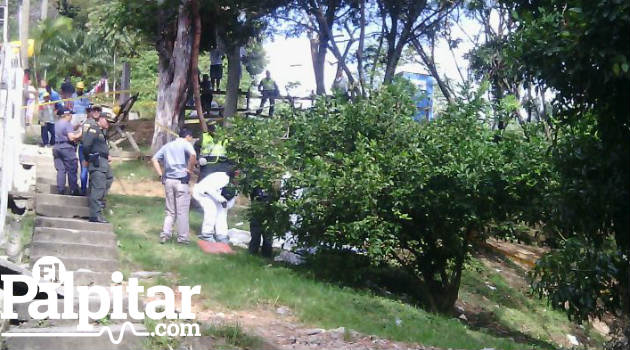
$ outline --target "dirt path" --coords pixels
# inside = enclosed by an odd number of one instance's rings
[[[310,327],[297,319],[289,308],[282,306],[277,306],[275,310],[271,310],[262,308],[245,310],[229,310],[214,304],[211,309],[203,305],[208,305],[207,301],[193,298],[192,310],[196,315],[196,320],[207,325],[238,325],[243,328],[246,333],[260,337],[265,344],[263,349],[307,349],[311,348],[326,349],[349,349],[353,350],[366,349],[382,350],[391,349],[436,350],[442,350],[437,348],[402,342],[391,341],[371,335],[367,335],[342,327],[334,329],[326,329]],[[180,293],[176,292],[175,299],[175,305],[177,310],[181,309]],[[146,303],[152,299],[146,299]]]
[[[419,345],[392,341],[373,336],[363,334],[343,327],[328,330],[309,327],[299,321],[292,315],[291,310],[285,307],[279,307],[274,311],[261,309],[257,310],[229,311],[224,312],[208,310],[199,311],[197,315],[199,320],[206,323],[238,323],[249,333],[257,335],[263,339],[271,346],[277,349],[303,349],[308,348],[331,349],[414,349],[422,350],[437,349],[432,347],[426,347]]]

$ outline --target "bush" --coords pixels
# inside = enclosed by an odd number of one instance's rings
[[[478,91],[470,102],[459,101],[432,123],[419,123],[412,120],[415,108],[404,85],[387,86],[372,98],[349,103],[319,101],[311,110],[269,122],[245,120],[237,121],[230,150],[246,173],[242,183],[243,188],[262,187],[274,193],[274,200],[265,213],[269,230],[281,234],[288,229],[298,236],[302,245],[322,245],[333,248],[351,247],[362,252],[374,263],[387,263],[403,267],[417,282],[425,297],[422,301],[432,310],[449,311],[456,301],[464,262],[472,245],[490,232],[492,227],[536,219],[538,215],[531,210],[546,187],[550,171],[545,160],[545,144],[532,135],[527,143],[522,133],[504,131],[498,134],[482,121],[487,108]],[[286,170],[292,175],[279,192],[272,186]],[[293,224],[284,219],[290,214],[297,214],[298,220]],[[291,131],[287,141],[277,140],[287,129]]]

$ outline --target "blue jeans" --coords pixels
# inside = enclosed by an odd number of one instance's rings
[[[55,144],[55,138],[54,123],[47,122],[41,125],[41,134],[42,142],[44,146],[48,145],[52,145],[51,146]]]
[[[78,150],[79,160],[81,168],[80,183],[81,181],[81,194],[84,195],[86,194],[86,190],[88,185],[88,167],[84,166],[85,156],[84,158],[83,149],[83,145],[79,143]]]

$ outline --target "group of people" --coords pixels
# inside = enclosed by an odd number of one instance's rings
[[[110,125],[109,115],[102,112],[101,106],[89,105],[86,109],[86,119],[79,123],[73,122],[75,115],[72,110],[64,109],[59,109],[59,119],[54,123],[55,139],[53,150],[54,165],[57,172],[56,184],[58,193],[74,195],[87,195],[89,199],[90,216],[88,221],[102,223],[108,223],[103,214],[105,203],[105,197],[111,186],[113,179],[107,132]],[[81,166],[81,184],[82,190],[80,190],[77,181],[77,173],[79,162]],[[89,182],[89,189],[86,188]]]
[[[218,105],[213,99],[213,93],[220,90],[220,84],[223,74],[223,60],[225,57],[223,51],[218,48],[215,48],[210,51],[210,74],[203,74],[200,84],[200,95],[202,107],[204,111],[216,112]],[[269,116],[273,116],[275,107],[275,100],[279,95],[279,89],[277,84],[271,77],[271,73],[267,70],[264,77],[260,82],[258,86],[258,90],[261,95],[261,99],[259,107],[255,113],[261,114],[266,103],[269,101]],[[240,52],[241,60],[244,60],[247,54],[245,49],[241,47]],[[241,71],[239,64],[239,82],[240,80]]]
[[[113,182],[107,131],[110,126],[109,114],[103,113],[101,107],[90,102],[90,93],[84,93],[85,87],[82,81],[73,86],[67,78],[61,86],[61,94],[57,92],[42,79],[40,83],[39,100],[39,118],[42,130],[42,146],[52,147],[55,168],[57,172],[56,187],[59,194],[76,195],[88,195],[90,213],[89,222],[107,223],[103,213],[106,203],[105,198]],[[191,198],[195,199],[205,212],[199,238],[208,242],[229,243],[227,219],[228,210],[234,206],[238,193],[236,189],[236,179],[238,172],[226,157],[227,140],[219,140],[214,135],[215,127],[211,124],[209,132],[201,135],[199,157],[195,151],[193,135],[190,129],[181,129],[177,138],[161,147],[152,158],[152,163],[165,189],[165,217],[160,238],[160,243],[166,243],[176,235],[176,241],[181,244],[189,244],[189,213]],[[259,86],[264,98],[270,100],[273,114],[274,91],[278,88],[268,73]],[[260,244],[262,231],[258,222],[251,222],[252,236],[250,251],[256,252]],[[197,164],[200,168],[199,181],[191,188],[190,179]],[[263,244],[263,255],[271,256],[271,240],[265,237]],[[264,194],[260,190],[252,195],[252,200],[264,200]],[[78,176],[79,165],[81,183],[79,187]]]
[[[89,221],[103,223],[107,222],[103,215],[103,209],[105,205],[105,196],[113,181],[113,177],[110,165],[111,160],[107,138],[107,132],[110,122],[109,115],[103,112],[101,106],[95,105],[91,103],[90,97],[103,87],[103,79],[91,90],[85,93],[85,84],[80,81],[74,86],[68,76],[61,85],[60,93],[56,92],[44,79],[40,80],[38,94],[35,105],[38,106],[38,117],[41,128],[41,146],[46,147],[51,147],[56,171],[56,187],[57,193],[78,196],[89,196],[90,215]],[[32,116],[27,116],[26,125],[32,120]],[[78,181],[78,172],[80,166],[80,187]]]
[[[227,160],[225,156],[225,142],[214,140],[210,133],[203,134],[201,149],[198,162],[196,152],[193,146],[193,140],[192,132],[188,129],[182,129],[179,133],[179,137],[163,146],[153,155],[152,162],[155,170],[160,178],[165,189],[165,217],[159,243],[165,243],[173,238],[173,228],[176,228],[177,236],[176,241],[181,244],[189,244],[189,213],[191,197],[195,199],[204,210],[204,217],[199,238],[206,241],[224,243],[229,243],[227,220],[228,210],[234,205],[238,192],[235,186],[235,180],[238,172]],[[199,179],[190,193],[190,179],[197,162],[201,168]]]

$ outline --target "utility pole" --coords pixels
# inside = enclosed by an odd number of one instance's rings
[[[42,21],[47,19],[48,7],[48,1],[46,0],[41,0],[41,16],[40,18]]]
[[[23,69],[28,69],[28,39],[29,31],[30,9],[30,0],[21,0],[19,8],[19,39],[21,44],[20,49],[20,54],[22,66]]]

